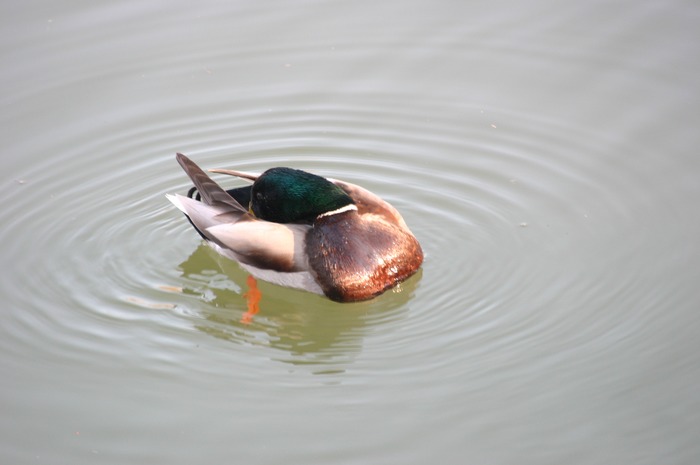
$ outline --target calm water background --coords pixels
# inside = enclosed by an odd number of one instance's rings
[[[0,62],[3,220],[0,337],[0,461],[4,464],[182,463],[393,464],[692,464],[700,462],[700,289],[699,144],[700,4],[690,1],[478,2],[404,1],[135,2],[36,1],[4,3],[0,17]],[[250,325],[242,324],[246,273],[207,250],[163,194],[186,191],[188,182],[173,158],[180,150],[204,166],[259,171],[274,165],[289,165],[362,184],[396,204],[423,245],[427,257],[422,272],[395,291],[369,302],[347,305],[262,283],[262,309]]]

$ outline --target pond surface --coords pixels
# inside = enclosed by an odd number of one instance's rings
[[[2,7],[0,57],[3,222],[0,339],[0,462],[8,464],[180,463],[301,464],[692,464],[700,462],[700,213],[700,182],[699,4],[690,1],[482,2],[392,0],[383,2],[328,1],[214,2],[15,2]],[[427,257],[421,272],[394,290],[366,303],[338,304],[315,295],[261,283],[261,312],[246,324],[246,273],[205,246],[164,194],[186,192],[190,184],[173,157],[179,150],[203,166],[256,171],[284,164],[363,185],[396,205],[422,244]],[[227,176],[216,176],[228,188],[239,184]]]

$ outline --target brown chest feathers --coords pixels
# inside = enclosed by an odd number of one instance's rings
[[[374,215],[360,215],[354,211],[347,212],[318,219],[307,233],[306,240],[306,250],[314,276],[328,298],[340,302],[349,302],[369,299],[385,291],[414,274],[423,262],[423,252],[417,240],[409,232]]]

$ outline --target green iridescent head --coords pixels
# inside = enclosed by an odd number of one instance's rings
[[[256,217],[268,221],[283,223],[306,222],[313,222],[316,217],[324,213],[333,211],[353,203],[352,199],[339,187],[322,177],[303,171],[290,168],[280,167],[267,170],[252,185],[250,208]]]

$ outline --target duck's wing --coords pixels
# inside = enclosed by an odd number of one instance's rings
[[[305,238],[310,226],[299,224],[279,224],[251,218],[232,223],[224,223],[208,228],[207,233],[212,235],[220,245],[233,252],[239,262],[261,269],[283,272],[309,271],[309,267],[305,251]]]
[[[260,269],[282,272],[308,271],[308,263],[304,250],[306,232],[310,229],[310,225],[273,223],[257,219],[246,213],[242,213],[225,206],[210,206],[194,199],[177,194],[166,197],[187,216],[206,241],[210,241],[217,251],[223,255],[244,264]]]
[[[254,268],[284,272],[305,271],[309,269],[304,249],[305,234],[311,226],[298,224],[283,224],[267,222],[254,217],[193,162],[184,155],[178,154],[177,159],[200,193],[203,201],[180,195],[167,195],[168,199],[187,216],[194,226],[206,240],[210,241],[221,254]]]
[[[197,165],[186,156],[177,152],[176,159],[180,165],[194,184],[202,199],[205,204],[212,206],[224,208],[228,207],[244,214],[247,210],[213,180]]]

